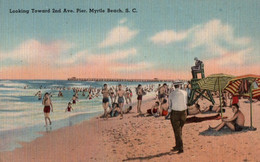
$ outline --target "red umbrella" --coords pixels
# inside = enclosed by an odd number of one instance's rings
[[[260,97],[260,76],[258,75],[249,74],[247,75],[239,76],[230,80],[228,84],[225,88],[225,90],[226,90],[232,94],[234,96],[243,96],[250,97],[250,124],[252,129],[255,130],[252,125],[252,98],[255,98]]]
[[[254,75],[250,74],[248,75],[239,76],[237,77],[232,79],[226,87],[225,90],[226,90],[232,94],[234,96],[243,96],[250,97],[249,91],[250,89],[250,87],[245,86],[247,84],[251,84],[248,82],[252,82],[255,81],[258,88],[252,89],[252,96],[253,98],[257,98],[260,97],[260,76],[258,75]],[[244,84],[244,87],[243,85],[241,84]]]

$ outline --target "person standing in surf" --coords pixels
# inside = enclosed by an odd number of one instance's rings
[[[49,124],[50,126],[51,124],[50,115],[50,111],[54,112],[53,111],[53,107],[52,102],[50,98],[49,93],[45,93],[42,103],[44,106],[43,113],[44,111],[45,122],[45,126],[49,125],[47,123],[47,120],[49,120]]]
[[[122,88],[122,85],[120,84],[119,83],[118,88],[119,88],[117,92],[118,100],[119,107],[121,112],[121,120],[123,117],[123,112],[124,100],[125,92]]]

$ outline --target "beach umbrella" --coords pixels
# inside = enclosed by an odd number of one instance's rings
[[[252,120],[252,98],[255,98],[260,97],[260,76],[258,75],[249,74],[247,75],[239,76],[234,78],[230,80],[228,84],[228,85],[224,88],[234,96],[245,96],[250,98],[250,126],[251,130],[257,130],[253,127]]]
[[[199,84],[200,89],[204,89],[212,91],[219,91],[219,96],[221,112],[221,117],[223,117],[222,110],[222,104],[221,106],[222,101],[221,100],[222,96],[222,92],[231,79],[235,77],[234,76],[226,74],[219,73],[221,74],[215,74],[209,75],[209,76],[198,81],[198,86]]]

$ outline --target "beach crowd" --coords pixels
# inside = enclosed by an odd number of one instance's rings
[[[107,121],[109,118],[120,117],[122,120],[124,115],[130,113],[133,108],[133,101],[136,101],[136,107],[137,117],[147,117],[151,116],[156,118],[162,116],[167,120],[170,120],[174,133],[176,146],[172,147],[172,151],[178,151],[178,153],[183,153],[182,130],[188,115],[193,116],[200,113],[220,113],[221,112],[220,104],[223,107],[232,107],[232,111],[234,112],[234,116],[230,119],[222,119],[222,122],[218,125],[214,127],[209,126],[209,129],[213,129],[217,131],[221,130],[225,125],[234,131],[241,131],[243,128],[245,120],[243,113],[239,109],[239,100],[237,96],[232,96],[226,91],[222,92],[222,103],[208,106],[205,106],[205,99],[202,95],[199,100],[194,104],[188,106],[188,101],[190,98],[191,90],[191,86],[190,82],[176,82],[168,85],[167,83],[155,85],[153,84],[143,86],[140,84],[136,87],[132,89],[126,86],[125,87],[121,84],[109,87],[106,83],[102,88],[97,88],[91,87],[85,88],[67,87],[69,88],[61,87],[54,88],[51,90],[59,90],[57,97],[63,97],[63,91],[68,90],[74,92],[64,112],[73,112],[73,105],[77,104],[79,96],[80,94],[87,99],[85,100],[90,100],[94,98],[100,98],[104,112],[100,117]],[[53,109],[51,98],[54,94],[50,93],[45,93],[43,97],[41,91],[39,91],[34,95],[40,100],[42,100],[45,123],[45,126],[51,125],[50,113]],[[156,95],[153,98],[154,102],[153,106],[144,112],[142,110],[142,102],[146,95],[152,92]],[[213,97],[219,97],[219,92],[211,92]],[[136,95],[136,100],[132,98]],[[207,92],[203,95],[207,96]],[[225,109],[221,110],[225,113]]]

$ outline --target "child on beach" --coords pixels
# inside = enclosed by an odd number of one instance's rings
[[[73,110],[71,102],[69,102],[67,108],[66,107],[65,112],[71,112]]]

